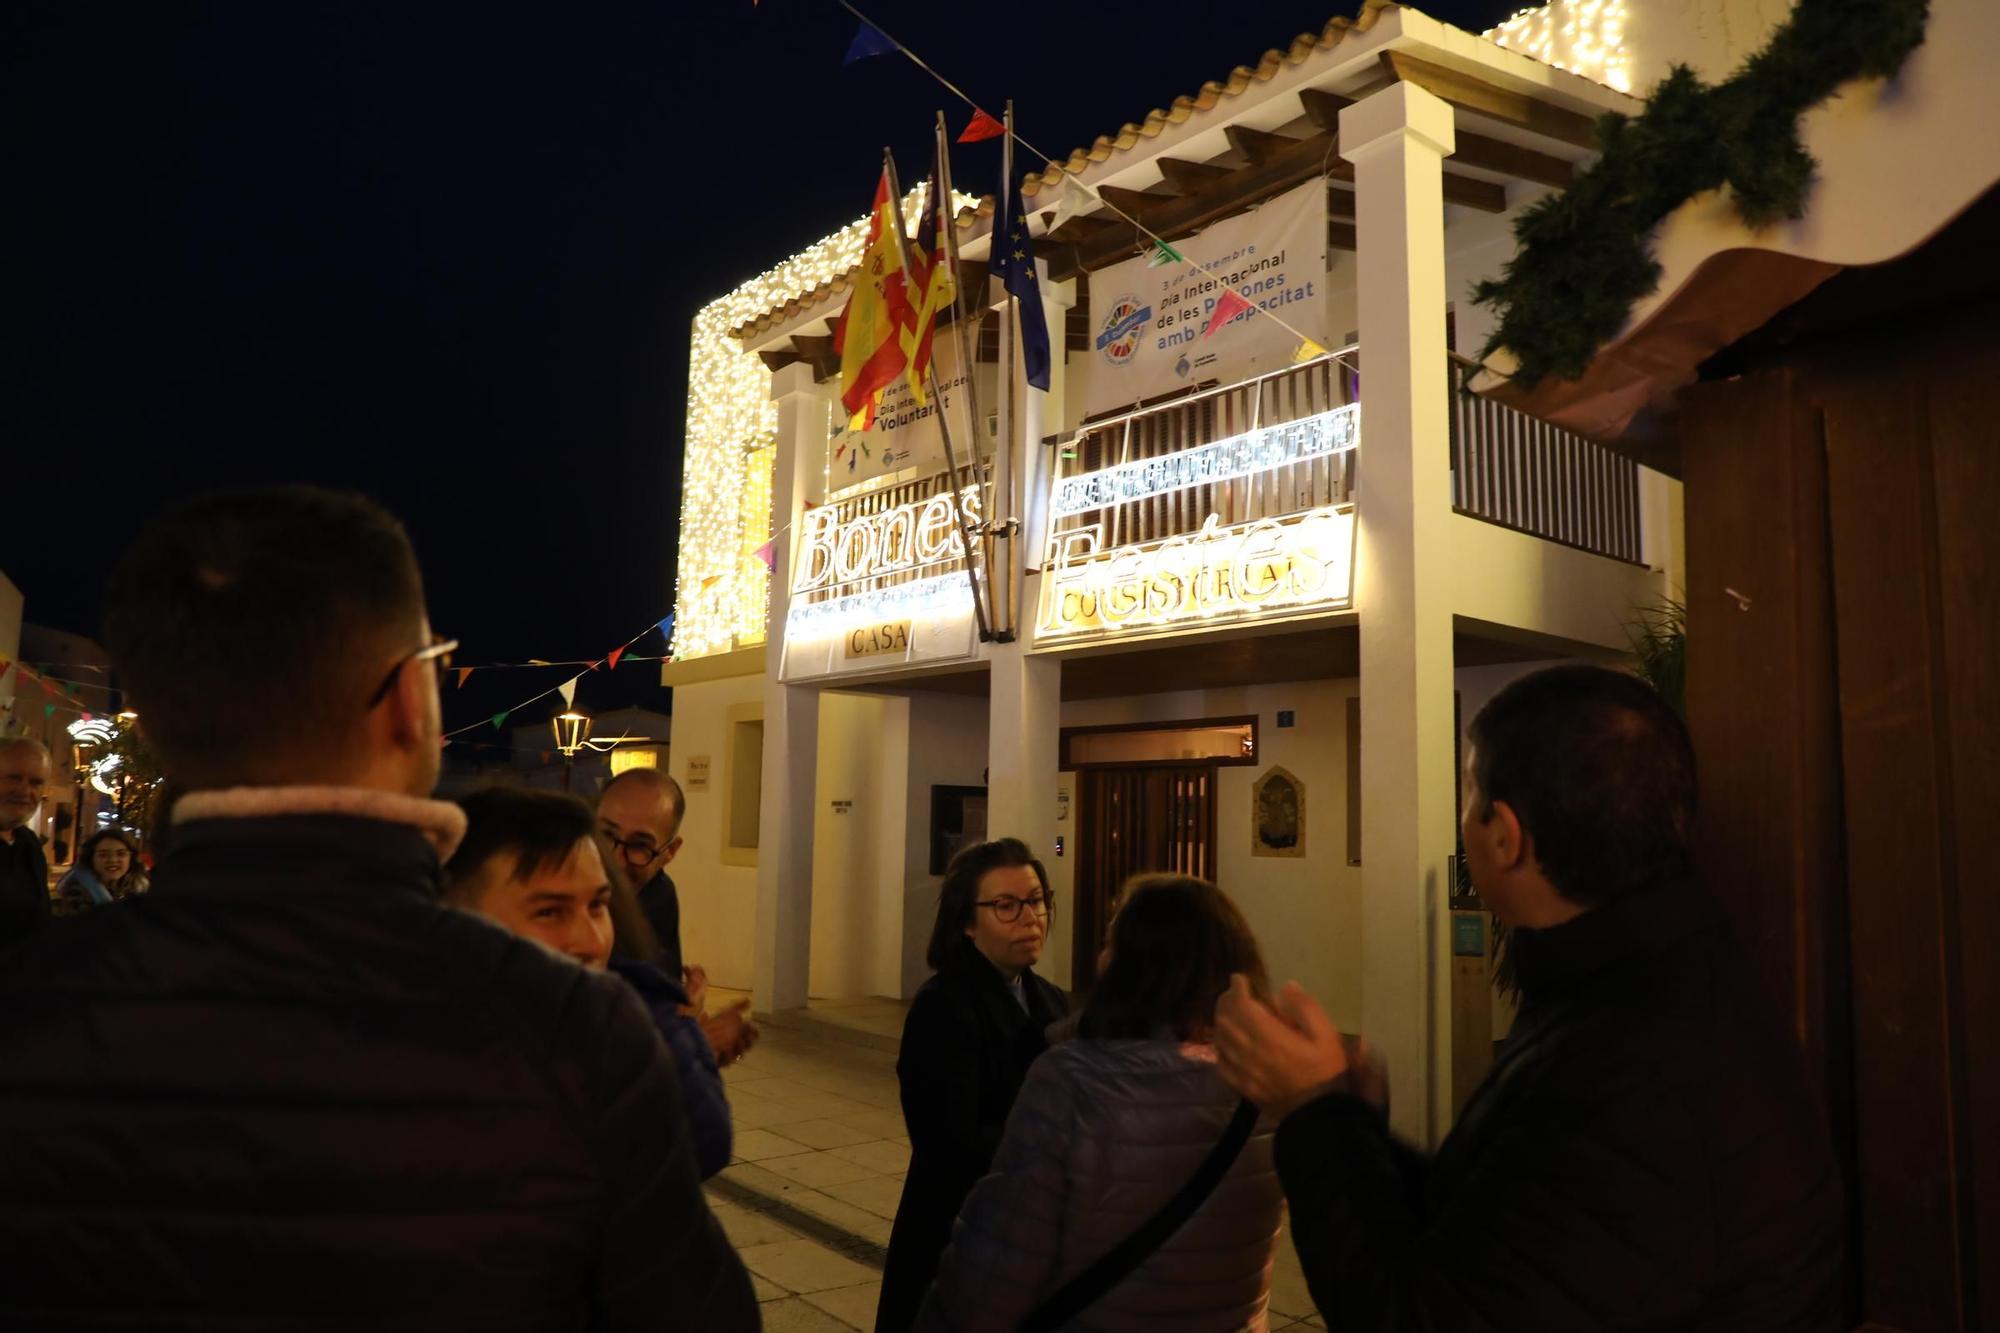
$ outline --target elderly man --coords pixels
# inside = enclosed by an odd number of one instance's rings
[[[749,1020],[747,999],[711,1016],[705,1013],[706,973],[701,966],[684,964],[680,933],[680,908],[676,886],[665,870],[683,845],[680,830],[687,804],[678,782],[658,769],[634,768],[614,776],[600,792],[597,808],[599,834],[608,854],[615,854],[637,892],[638,901],[658,942],[658,953],[652,961],[667,975],[683,982],[692,1010],[697,1014],[719,1060],[727,1065],[748,1051],[758,1032]]]
[[[104,599],[104,637],[155,749],[181,786],[170,843],[143,907],[89,915],[0,966],[0,1253],[8,1255],[0,1327],[377,1330],[386,1328],[593,1329],[757,1329],[753,1288],[701,1192],[675,1067],[632,988],[440,902],[441,869],[467,825],[458,807],[428,799],[440,767],[439,665],[452,645],[432,634],[416,559],[401,525],[365,498],[297,488],[213,496],[173,507],[145,529],[120,564]]]
[[[27,826],[40,810],[50,773],[50,756],[41,742],[32,738],[0,736],[0,951],[32,935],[48,921],[51,915],[46,862],[39,837]]]
[[[1280,1122],[1274,1150],[1305,1278],[1330,1328],[1378,1330],[1820,1330],[1836,1325],[1842,1243],[1842,1189],[1825,1126],[1796,1048],[1770,1012],[1713,903],[1696,883],[1690,846],[1696,803],[1695,757],[1684,725],[1644,681],[1595,666],[1538,671],[1501,690],[1471,724],[1462,833],[1469,872],[1482,899],[1509,928],[1523,1001],[1508,1047],[1433,1157],[1392,1141],[1380,1106],[1386,1089],[1364,1042],[1352,1052],[1317,1004],[1293,983],[1269,1010],[1238,979],[1217,1008],[1216,1043],[1223,1076]]]

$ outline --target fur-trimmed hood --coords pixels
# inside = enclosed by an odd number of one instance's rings
[[[466,814],[455,804],[370,789],[326,786],[279,786],[275,787],[243,787],[193,792],[181,798],[173,807],[171,818],[175,825],[210,819],[318,815],[346,815],[405,825],[417,829],[433,845],[441,862],[450,858],[466,832]]]

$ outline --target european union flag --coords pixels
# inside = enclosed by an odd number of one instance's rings
[[[1026,380],[1031,386],[1048,392],[1050,381],[1050,340],[1040,293],[1034,255],[1018,179],[1002,180],[1000,210],[994,218],[989,273],[1001,279],[1006,291],[1018,299],[1020,341]]]

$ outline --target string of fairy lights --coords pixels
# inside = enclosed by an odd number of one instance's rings
[[[1483,35],[1499,45],[1526,54],[1542,62],[1594,80],[1622,92],[1631,93],[1631,63],[1623,42],[1627,13],[1625,0],[1555,0],[1547,5],[1520,11]]]

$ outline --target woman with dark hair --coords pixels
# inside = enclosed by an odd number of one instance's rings
[[[149,886],[138,843],[131,835],[117,828],[106,828],[93,835],[80,847],[74,868],[58,883],[57,896],[68,909],[103,906],[127,897],[145,893]]]
[[[1272,1156],[1273,1129],[1231,1091],[1217,1070],[1211,1028],[1215,1004],[1238,972],[1261,994],[1268,988],[1258,947],[1236,906],[1211,883],[1158,873],[1129,881],[1112,923],[1101,974],[1071,1038],[1057,1043],[1029,1072],[989,1171],[968,1196],[916,1327],[967,1331],[1049,1327],[1213,1333],[1266,1329],[1270,1273],[1283,1199]]]
[[[950,863],[943,879],[927,957],[936,974],[919,989],[907,1014],[897,1068],[912,1155],[889,1245],[876,1324],[877,1333],[906,1333],[921,1305],[965,1195],[987,1170],[1028,1067],[1046,1047],[1045,1029],[1068,1014],[1068,1000],[1058,988],[1032,973],[1052,924],[1053,904],[1043,866],[1019,839],[1004,838],[964,848]]]

